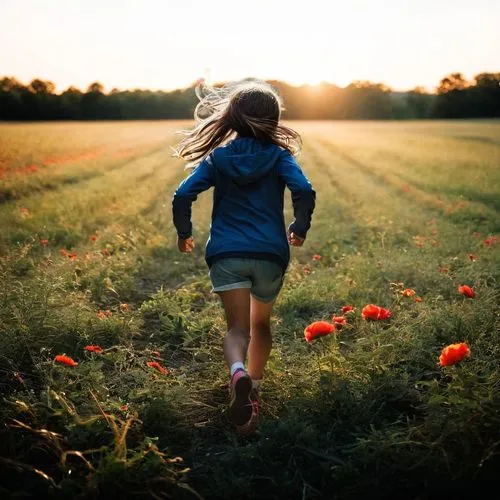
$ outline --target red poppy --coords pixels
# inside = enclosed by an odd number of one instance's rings
[[[364,307],[362,311],[362,319],[367,320],[367,319],[374,320],[383,320],[388,319],[392,316],[392,312],[387,309],[381,307],[373,304],[369,304]]]
[[[402,291],[401,292],[402,295],[406,297],[412,297],[417,294],[416,293],[415,290],[407,288]]]
[[[325,321],[316,321],[306,327],[304,331],[304,336],[306,341],[310,343],[317,338],[323,336],[329,335],[335,331],[335,325]]]
[[[161,373],[161,374],[166,375],[169,373],[167,369],[161,365],[156,361],[150,361],[146,364],[150,367],[155,369]]]
[[[99,310],[97,314],[97,317],[102,320],[106,318],[106,317],[110,317],[112,316],[112,312],[109,310]]]
[[[318,254],[316,254],[312,256],[312,260],[314,261],[318,261],[322,259],[322,256]]]
[[[475,293],[473,289],[467,285],[462,285],[458,287],[458,291],[463,295],[468,298],[473,298],[475,297]]]
[[[350,305],[346,305],[341,308],[343,314],[346,314],[354,311],[354,307]]]
[[[49,241],[48,239],[40,239],[39,242],[42,246],[44,246],[48,245]]]
[[[498,241],[498,237],[496,236],[492,236],[483,240],[483,244],[486,246],[491,246],[497,243]]]
[[[97,353],[101,353],[103,352],[103,348],[97,345],[88,345],[84,347],[84,349],[85,351]]]
[[[439,358],[439,364],[442,366],[449,366],[457,363],[461,361],[465,358],[470,356],[470,349],[466,343],[459,343],[453,344],[447,346],[443,349]]]
[[[343,316],[335,316],[335,314],[332,318],[332,321],[336,329],[340,329],[347,324],[346,318]]]
[[[97,235],[94,234],[90,236],[90,240],[93,242],[96,242],[97,238]]]
[[[64,355],[56,355],[54,361],[56,362],[67,365],[67,366],[71,366],[73,367],[78,365],[78,363],[74,361],[71,357]]]
[[[128,411],[128,405],[127,404],[120,406],[119,410],[120,409],[122,411]]]
[[[422,298],[417,296],[418,297],[414,297],[414,301],[418,303],[423,301],[423,299]]]
[[[68,253],[67,256],[69,258],[73,261],[77,260],[78,258],[77,254],[75,253]]]

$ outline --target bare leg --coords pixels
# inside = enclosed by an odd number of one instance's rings
[[[250,324],[250,291],[247,287],[241,289],[237,289],[219,292],[225,312],[228,331],[224,339],[224,355],[229,368],[234,363],[238,361],[244,362],[247,354],[249,340]]]
[[[224,355],[229,368],[236,362],[244,362],[247,354],[249,340],[250,324],[250,290],[246,289],[236,289],[223,292],[219,292],[225,312],[228,331],[224,339]],[[245,429],[252,415],[253,408],[250,393],[252,386],[251,380],[247,372],[236,371],[231,379],[231,401],[229,407],[229,418],[239,429]]]
[[[272,339],[270,327],[270,319],[274,302],[266,303],[261,302],[251,296],[251,313],[250,342],[248,351],[249,357],[248,372],[253,380],[259,380],[263,377],[264,369],[268,360],[272,346]]]

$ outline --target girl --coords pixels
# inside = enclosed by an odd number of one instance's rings
[[[290,256],[288,245],[302,246],[308,232],[315,203],[315,192],[294,157],[300,151],[301,139],[297,132],[279,123],[282,107],[280,97],[270,85],[261,81],[247,80],[227,85],[220,89],[213,89],[204,97],[197,92],[200,101],[195,111],[196,127],[186,134],[176,151],[177,156],[197,165],[193,173],[180,184],[173,197],[173,218],[178,236],[178,249],[189,254],[195,246],[192,235],[191,206],[198,194],[214,186],[212,221],[205,256],[214,292],[219,294],[225,311],[227,330],[223,345],[225,358],[230,371],[230,390],[231,398],[229,416],[239,433],[248,434],[256,430],[260,405],[259,388],[272,345],[270,319],[274,302],[281,288]],[[286,231],[283,210],[285,185],[291,190],[295,218]],[[248,353],[248,369],[244,365]]]

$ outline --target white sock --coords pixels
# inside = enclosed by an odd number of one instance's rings
[[[245,369],[244,363],[240,361],[236,361],[238,362],[234,362],[231,366],[230,371],[231,378],[233,376],[235,372],[239,369]]]
[[[261,383],[262,379],[252,379],[252,388],[259,391]]]

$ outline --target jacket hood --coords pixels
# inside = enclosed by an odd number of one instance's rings
[[[217,149],[213,153],[215,168],[219,170],[229,177],[239,186],[245,186],[256,181],[265,175],[274,167],[278,160],[282,151],[280,147],[274,144],[247,137],[241,137],[235,139],[225,146]]]

